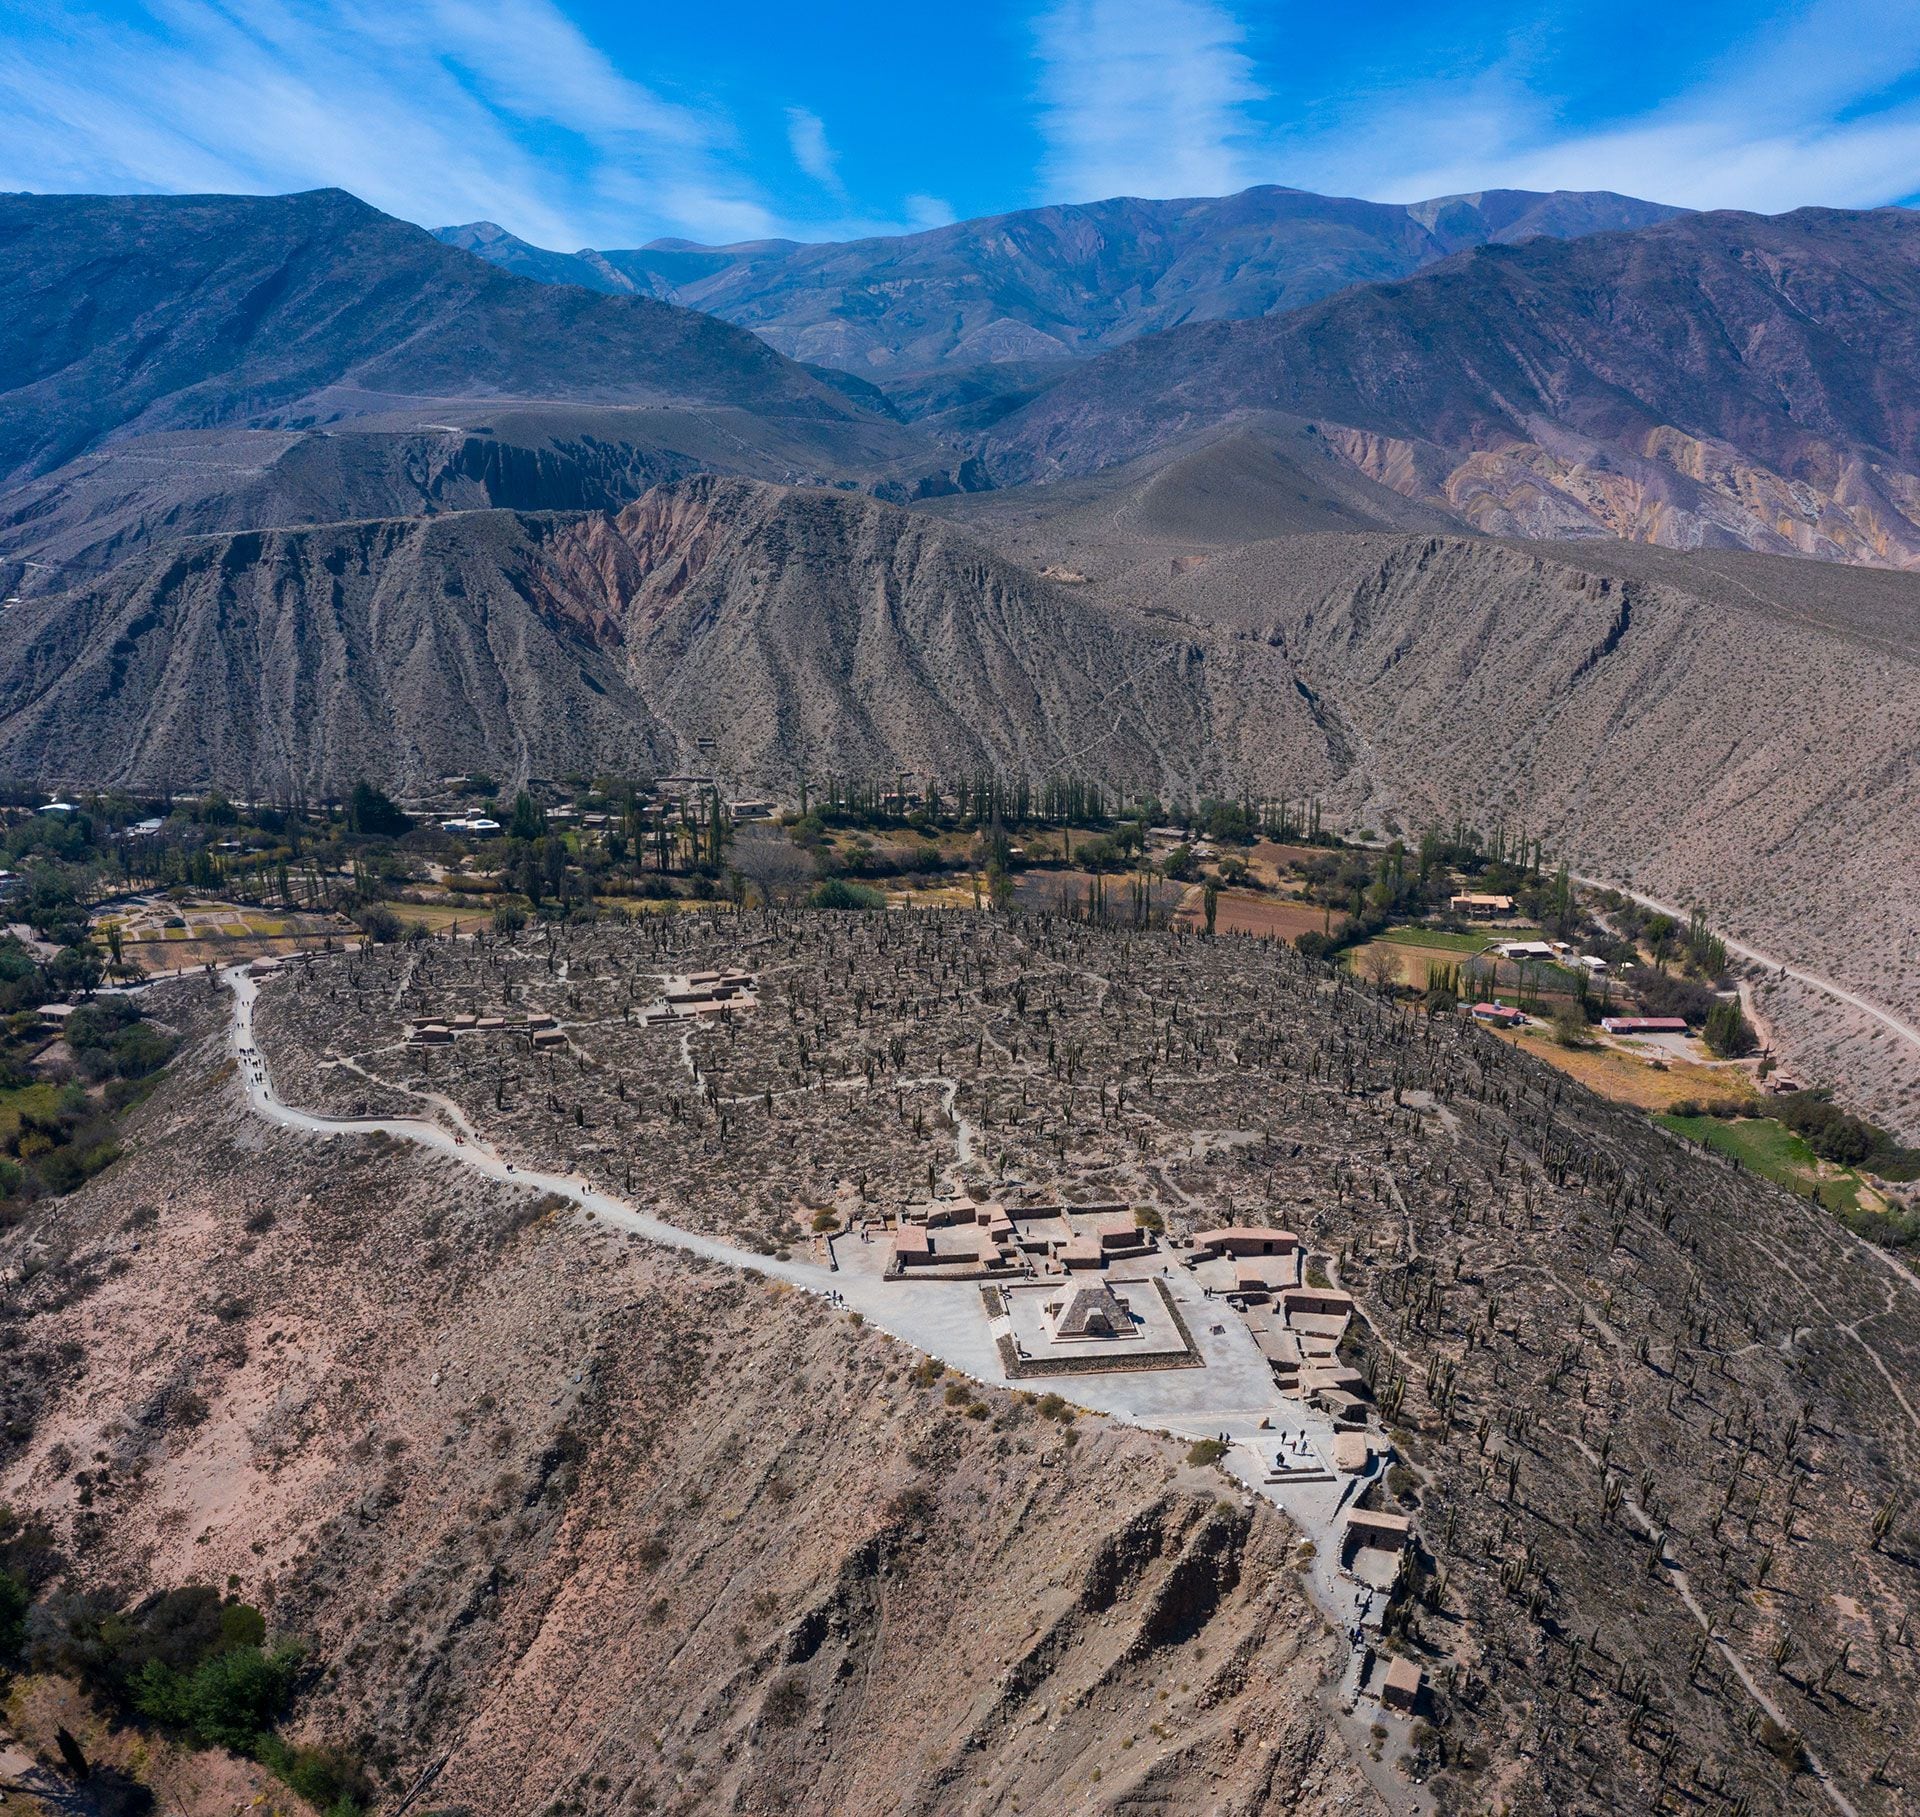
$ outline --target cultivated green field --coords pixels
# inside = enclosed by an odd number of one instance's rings
[[[1747,1168],[1802,1195],[1815,1188],[1822,1202],[1835,1211],[1857,1211],[1861,1180],[1849,1170],[1823,1171],[1822,1163],[1803,1139],[1772,1118],[1722,1119],[1704,1115],[1680,1116],[1660,1115],[1654,1119],[1672,1131],[1737,1159]]]

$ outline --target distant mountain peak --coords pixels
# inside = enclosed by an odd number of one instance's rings
[[[405,408],[408,399],[526,398],[656,406],[701,403],[791,419],[842,420],[867,413],[753,336],[707,314],[632,296],[621,302],[524,281],[444,241],[491,247],[523,244],[480,222],[438,237],[383,214],[337,188],[281,197],[32,196],[0,199],[0,234],[10,253],[0,272],[0,481],[51,471],[115,437],[275,423],[287,412],[305,422]]]
[[[876,378],[954,367],[1085,357],[1185,322],[1253,318],[1305,306],[1352,284],[1404,277],[1471,245],[1543,234],[1558,237],[1650,225],[1679,211],[1607,192],[1495,190],[1404,205],[1326,196],[1275,183],[1220,197],[1114,198],[1021,210],[904,234],[816,244],[779,238],[717,246],[669,236],[635,249],[558,254],[469,227],[441,229],[439,236],[529,277],[605,290],[631,290],[707,311],[751,329],[792,358]]]
[[[1301,426],[1361,474],[1490,534],[1531,539],[1605,537],[1683,547],[1735,547],[1889,567],[1920,567],[1920,431],[1910,400],[1920,392],[1920,214],[1819,209],[1772,217],[1727,211],[1674,217],[1641,230],[1565,239],[1513,230],[1403,281],[1356,288],[1285,316],[1174,329],[1073,367],[1058,383],[995,421],[988,464],[1002,483],[1080,476],[1236,422],[1276,417]]]

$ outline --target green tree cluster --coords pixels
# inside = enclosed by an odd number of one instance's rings
[[[368,782],[355,783],[349,795],[346,818],[349,830],[360,837],[398,838],[410,830],[414,822],[382,791]]]
[[[69,1675],[115,1710],[159,1725],[193,1748],[221,1748],[258,1759],[330,1817],[358,1817],[373,1791],[357,1760],[343,1750],[290,1746],[275,1731],[294,1697],[302,1666],[302,1651],[289,1643],[268,1647],[265,1619],[257,1608],[202,1584],[153,1594],[127,1610],[98,1594],[66,1593],[32,1608],[25,1622],[26,1654],[33,1669]],[[0,1591],[0,1639],[8,1598]]]
[[[1702,1040],[1709,1050],[1722,1059],[1743,1059],[1757,1050],[1758,1038],[1736,999],[1729,998],[1716,1001],[1706,1015],[1702,1029]]]

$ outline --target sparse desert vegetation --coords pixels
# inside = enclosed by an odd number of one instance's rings
[[[737,915],[636,928],[532,931],[520,941],[404,949],[325,961],[263,997],[261,1035],[288,1092],[339,1105],[358,1089],[327,1049],[384,1078],[397,1099],[434,1092],[529,1162],[589,1175],[772,1254],[813,1240],[796,1209],[830,1199],[871,1209],[925,1195],[929,1167],[1004,1194],[1017,1179],[1154,1202],[1176,1233],[1231,1221],[1288,1221],[1364,1311],[1348,1353],[1386,1414],[1423,1535],[1400,1635],[1436,1674],[1429,1770],[1464,1799],[1523,1728],[1541,1799],[1584,1789],[1630,1806],[1693,1774],[1760,1810],[1796,1810],[1804,1788],[1754,1741],[1734,1655],[1850,1797],[1890,1811],[1905,1768],[1876,1754],[1880,1701],[1915,1668],[1901,1628],[1912,1593],[1899,1463],[1917,1439],[1893,1383],[1915,1364],[1913,1290],[1821,1208],[1682,1148],[1498,1041],[1357,986],[1280,946],[1026,918]],[[567,1042],[541,1055],[485,1034],[422,1052],[402,1040],[408,1018],[457,1004],[555,1012]],[[692,1025],[640,1020],[663,977],[749,955],[757,967],[758,1008]],[[974,1161],[960,1165],[936,1075],[958,1082],[954,1105],[979,1132]],[[1700,1652],[1680,1573],[1730,1650]]]
[[[527,222],[658,215],[651,245],[556,254],[489,220],[426,232],[330,187],[279,197],[78,194],[89,173],[288,167],[192,16],[1,25],[25,164],[61,193],[0,197],[0,1803],[38,1817],[708,1817],[1907,1817],[1920,1807],[1920,687],[1920,228],[1900,207],[1701,213],[1605,192],[1491,190],[1393,206],[1264,184],[1233,198],[1068,203],[828,245],[776,237],[825,212],[941,217],[950,187],[872,189],[873,140],[805,107],[807,56],[865,54],[801,22],[773,104],[794,168],[764,182],[725,59],[680,82],[676,33],[644,33],[646,87],[586,19],[453,7],[405,31],[323,0],[243,46],[259,95],[299,98],[327,44],[408,160],[407,194],[495,195]],[[1047,183],[1134,158],[1184,168],[1264,122],[1266,38],[1209,5],[1039,21]],[[1745,146],[1878,144],[1912,87],[1807,13],[1707,32],[1717,69],[1792,57],[1835,78],[1736,122],[1674,192],[1782,181]],[[1437,96],[1488,44],[1385,33],[1368,93]],[[972,122],[950,138],[974,186],[1022,139]],[[1632,65],[1670,114],[1685,31]],[[684,239],[721,180],[741,245]],[[1085,123],[1119,92],[1135,130],[1096,146]],[[1532,44],[1541,80],[1597,17]],[[1360,116],[1310,91],[1303,133]]]

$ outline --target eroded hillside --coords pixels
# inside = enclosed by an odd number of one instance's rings
[[[1378,1808],[1320,1710],[1331,1639],[1294,1582],[1285,1523],[1180,1462],[1183,1447],[1098,1421],[1061,1425],[1004,1392],[949,1393],[908,1349],[806,1295],[614,1236],[394,1144],[270,1134],[241,1108],[219,1046],[225,1006],[197,985],[170,992],[167,1012],[205,1038],[137,1134],[138,1161],[5,1237],[12,1264],[34,1258],[32,1285],[14,1284],[7,1497],[52,1524],[78,1583],[139,1590],[234,1577],[280,1630],[313,1638],[327,1671],[303,1707],[306,1732],[361,1747],[393,1800],[426,1780],[425,1807],[445,1811],[1081,1811],[1099,1809],[1359,1811]]]
[[[1002,479],[1085,474],[1224,422],[1276,412],[1308,420],[1358,472],[1410,498],[1448,509],[1484,533],[1542,539],[1597,536],[1686,548],[1734,547],[1901,568],[1920,564],[1920,447],[1914,410],[1920,224],[1907,210],[1803,210],[1775,218],[1727,212],[1684,217],[1627,233],[1479,248],[1404,282],[1360,288],[1281,317],[1180,327],[1091,361],[993,428],[989,459]]]
[[[19,605],[0,626],[0,762],[38,771],[56,749],[63,769],[148,786],[204,774],[313,787],[372,772],[409,784],[474,767],[509,776],[600,770],[634,774],[697,760],[699,739],[713,739],[730,772],[793,787],[827,771],[1093,768],[1142,781],[1220,773],[1210,751],[1214,715],[1263,713],[1268,696],[1216,689],[1198,649],[1112,616],[930,520],[852,494],[797,491],[701,477],[648,495],[619,515],[539,516],[485,511],[198,539],[125,565],[100,584]],[[1252,650],[1232,658],[1235,675],[1275,667]],[[1284,723],[1269,717],[1263,740],[1285,738]],[[1289,691],[1281,680],[1268,690],[1283,712]]]
[[[775,1254],[812,1253],[819,1206],[879,1215],[927,1192],[927,1163],[974,1192],[1124,1195],[1152,1205],[1174,1237],[1283,1215],[1359,1315],[1346,1355],[1379,1401],[1398,1468],[1368,1493],[1417,1516],[1419,1543],[1388,1644],[1427,1669],[1427,1721],[1399,1756],[1442,1812],[1657,1811],[1681,1795],[1767,1815],[1824,1808],[1895,1817],[1920,1769],[1898,1726],[1914,1692],[1915,1536],[1901,1496],[1920,1438],[1904,1383],[1920,1353],[1914,1279],[1802,1201],[1688,1151],[1471,1027],[1411,1015],[1282,949],[1016,917],[713,916],[338,955],[262,987],[262,1043],[290,1095],[348,1109],[367,1092]],[[1356,1811],[1416,1795],[1322,1699],[1344,1646],[1304,1601],[1291,1536],[1264,1503],[1150,1434],[944,1375],[812,1292],[656,1249],[542,1197],[385,1138],[271,1128],[247,1109],[219,1044],[226,1003],[199,981],[154,1000],[193,1045],[129,1133],[130,1159],[6,1233],[13,1326],[5,1492],[47,1524],[76,1581],[127,1588],[231,1576],[287,1630],[314,1635],[327,1669],[301,1704],[306,1732],[361,1742],[395,1797],[425,1780],[429,1809],[1023,1811]],[[631,1017],[668,975],[747,960],[759,1007],[657,1040]],[[475,1024],[436,1051],[396,1041],[398,1019],[465,1005],[556,1014],[557,1044]]]

